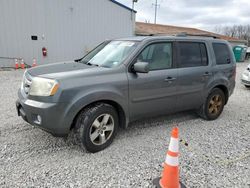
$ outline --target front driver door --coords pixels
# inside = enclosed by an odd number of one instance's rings
[[[130,116],[131,120],[133,120],[148,116],[162,115],[171,112],[175,111],[176,97],[176,90],[177,70],[175,67],[174,52],[173,48],[174,44],[173,42],[159,42],[150,44],[143,49],[134,62],[140,61],[144,62],[148,62],[150,70],[148,73],[142,73],[128,72],[129,88],[129,104]]]

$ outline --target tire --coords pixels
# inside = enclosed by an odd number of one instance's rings
[[[245,85],[246,88],[249,89],[250,89],[250,86],[249,85]]]
[[[89,107],[88,107],[81,112],[80,113],[77,118],[74,130],[75,134],[76,141],[81,147],[89,152],[94,153],[102,150],[109,146],[112,142],[116,134],[118,127],[118,116],[116,111],[114,107],[108,104],[102,103],[98,103],[94,105]]]
[[[206,120],[214,120],[218,118],[222,112],[224,108],[225,102],[225,96],[224,92],[220,89],[219,88],[215,88],[213,89],[212,89],[203,105],[201,107],[199,111],[198,112],[199,116]]]

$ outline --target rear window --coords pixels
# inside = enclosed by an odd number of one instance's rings
[[[188,67],[193,67],[204,66],[208,65],[207,51],[204,43],[192,42],[179,42],[179,50],[180,56],[179,67],[183,67],[181,68]]]
[[[229,64],[230,62],[230,54],[228,46],[226,44],[218,43],[213,43],[213,48],[215,55],[216,60],[216,64],[220,65],[225,64]]]

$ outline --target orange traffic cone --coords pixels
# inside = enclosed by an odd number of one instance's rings
[[[36,59],[34,57],[32,67],[33,67],[37,66]]]
[[[164,165],[164,168],[162,173],[162,177],[154,179],[153,182],[154,185],[158,188],[185,188],[185,186],[181,183],[179,181],[179,162],[178,158],[179,152],[179,145],[178,132],[178,128],[176,127],[172,129],[172,130],[170,142]]]
[[[25,66],[24,61],[25,60],[21,59],[21,69],[25,69]]]
[[[15,59],[15,68],[16,70],[19,69],[19,64],[17,59]]]

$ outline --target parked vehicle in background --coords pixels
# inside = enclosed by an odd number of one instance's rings
[[[250,88],[250,63],[247,67],[247,68],[243,73],[241,79],[242,84],[244,84],[246,88]]]
[[[207,120],[213,120],[219,117],[229,97],[234,92],[236,68],[234,54],[226,41],[203,37],[162,37],[138,37],[108,41],[101,44],[84,57],[73,62],[65,62],[42,66],[27,70],[24,74],[22,85],[18,93],[18,99],[16,105],[18,114],[26,121],[58,136],[66,136],[71,130],[75,132],[78,142],[90,152],[97,152],[109,146],[115,137],[118,127],[126,128],[131,121],[186,110],[196,110],[201,117]]]
[[[246,60],[249,60],[250,58],[250,47],[247,48],[246,56]]]

